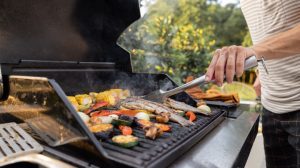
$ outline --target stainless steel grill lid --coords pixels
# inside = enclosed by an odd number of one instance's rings
[[[107,62],[116,63],[117,67],[124,70],[131,71],[130,57],[129,54],[116,44],[117,39],[120,35],[129,25],[140,17],[139,4],[139,0],[102,0],[98,1],[74,0],[63,1],[59,0],[0,0],[0,33],[1,37],[0,46],[0,64],[28,64],[31,62],[37,62],[40,67],[49,65],[42,62],[61,61],[71,64],[81,62]]]

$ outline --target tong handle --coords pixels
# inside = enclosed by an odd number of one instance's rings
[[[168,97],[184,91],[185,90],[191,88],[200,84],[202,84],[206,83],[205,79],[205,75],[204,75],[200,77],[195,79],[194,80],[187,83],[171,90],[167,91],[161,91],[164,95],[164,96]],[[245,70],[252,68],[257,66],[257,60],[255,56],[250,56],[252,57],[249,57],[245,60],[244,69]]]

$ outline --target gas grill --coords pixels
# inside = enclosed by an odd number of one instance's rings
[[[68,0],[63,1],[57,0],[1,0],[0,5],[0,33],[2,40],[0,39],[0,56],[2,84],[2,101],[0,105],[1,123],[16,122],[42,144],[46,153],[77,166],[145,167],[165,167],[189,149],[223,120],[225,112],[218,108],[213,108],[213,115],[209,117],[198,115],[194,126],[182,127],[178,124],[171,122],[172,132],[167,133],[155,140],[146,139],[142,129],[134,128],[134,135],[139,138],[139,145],[131,149],[122,148],[105,141],[101,142],[91,133],[68,100],[66,95],[73,95],[91,92],[98,92],[113,88],[129,89],[135,95],[143,95],[160,88],[168,90],[177,86],[171,78],[164,74],[145,74],[132,72],[129,53],[124,50],[116,44],[116,40],[125,28],[140,17],[138,0],[130,0],[126,1],[118,0],[87,1],[83,0]],[[180,93],[171,98],[195,106],[196,102],[186,93]]]

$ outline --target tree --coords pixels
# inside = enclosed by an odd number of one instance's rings
[[[166,73],[175,79],[176,82],[181,83],[183,78],[189,75],[199,76],[200,74],[204,73],[211,59],[212,52],[217,48],[228,45],[236,44],[238,45],[242,43],[247,32],[246,25],[241,12],[235,5],[220,6],[215,0],[163,0],[155,3],[148,7],[148,13],[142,18],[127,29],[119,40],[119,44],[131,52],[133,69],[136,72]]]

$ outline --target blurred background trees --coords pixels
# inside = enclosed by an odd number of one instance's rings
[[[231,45],[251,45],[251,39],[247,29],[247,26],[238,4],[232,4],[222,5],[216,0],[144,0],[143,3],[147,8],[147,12],[143,17],[128,28],[119,39],[118,43],[124,48],[128,50],[131,54],[132,63],[134,72],[161,73],[165,73],[172,77],[179,84],[183,83],[185,78],[190,75],[199,76],[205,72],[214,50],[221,47]],[[248,73],[241,79],[251,84],[254,79],[252,72]]]

